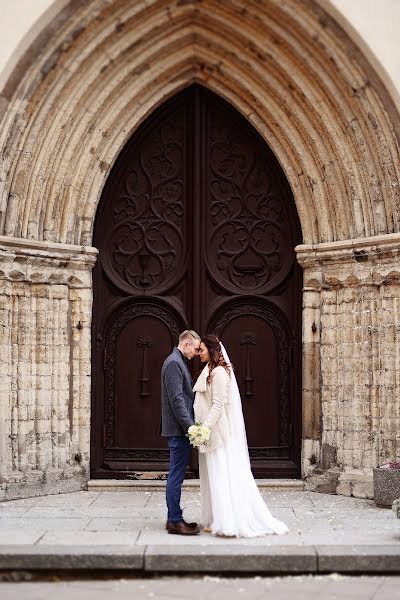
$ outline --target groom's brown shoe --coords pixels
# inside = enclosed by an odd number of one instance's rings
[[[198,535],[200,529],[191,527],[183,521],[181,521],[176,523],[168,522],[166,528],[169,534],[188,535]]]
[[[188,523],[183,519],[182,518],[182,522],[188,527],[192,529],[199,529],[199,528],[198,524],[194,522]],[[169,521],[166,521],[166,530],[168,530]]]

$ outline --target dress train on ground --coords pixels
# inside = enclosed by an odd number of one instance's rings
[[[199,464],[201,487],[201,518],[203,526],[209,527],[213,535],[220,535],[240,537],[256,537],[271,534],[277,534],[281,535],[287,533],[288,529],[284,523],[274,518],[265,503],[254,479],[249,466],[246,474],[242,468],[236,469],[231,459],[228,446],[221,446],[212,451],[199,454]]]

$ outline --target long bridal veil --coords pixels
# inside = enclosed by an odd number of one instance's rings
[[[233,369],[231,367],[230,372],[231,377],[230,386],[230,403],[228,409],[228,417],[230,425],[230,437],[226,447],[226,456],[230,488],[230,502],[237,531],[236,535],[246,537],[253,537],[270,533],[283,534],[288,531],[287,525],[273,517],[266,505],[260,493],[251,471],[246,432],[239,389]],[[222,353],[227,365],[231,364],[226,348],[221,344]]]

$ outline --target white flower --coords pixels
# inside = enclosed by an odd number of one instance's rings
[[[201,423],[197,423],[189,427],[187,435],[191,444],[195,447],[206,445],[210,438],[210,432],[211,434],[210,428],[205,425]]]

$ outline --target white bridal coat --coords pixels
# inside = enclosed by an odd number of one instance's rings
[[[206,365],[193,388],[196,393],[194,405],[195,420],[207,424],[211,429],[210,442],[208,446],[199,448],[199,463],[202,521],[202,526],[211,528],[212,534],[241,537],[253,537],[276,533],[283,534],[288,531],[287,526],[273,517],[262,498],[251,472],[240,397],[236,379],[232,370],[227,371],[224,367],[217,367],[212,371],[211,383],[206,383],[210,368]],[[225,360],[230,361],[226,354]]]
[[[193,389],[196,393],[194,405],[195,416],[195,420],[206,424],[211,430],[210,438],[207,450],[211,451],[227,442],[230,436],[230,431],[227,413],[229,410],[229,399],[230,377],[225,368],[221,366],[216,367],[212,372],[212,380],[211,384],[207,385],[207,378],[209,374],[208,364],[201,373]]]

